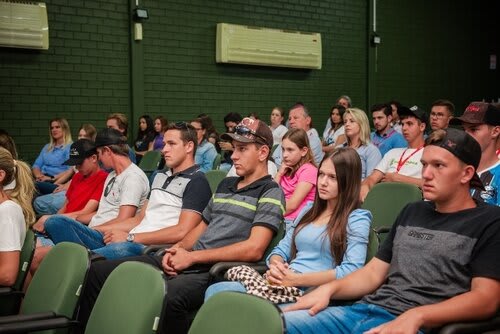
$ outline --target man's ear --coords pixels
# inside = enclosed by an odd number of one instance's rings
[[[194,142],[192,141],[188,141],[185,145],[186,151],[187,153],[191,153],[194,152]]]
[[[258,158],[260,162],[267,160],[270,155],[270,150],[268,146],[266,145],[261,145],[260,149],[259,150],[259,156]]]
[[[462,184],[463,184],[467,183],[471,181],[473,177],[476,172],[474,167],[472,165],[469,165],[465,166],[461,180],[460,180]]]

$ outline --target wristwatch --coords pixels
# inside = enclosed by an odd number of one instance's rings
[[[135,234],[133,233],[129,233],[126,239],[127,242],[134,242],[135,236]]]

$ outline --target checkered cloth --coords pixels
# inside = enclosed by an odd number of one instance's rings
[[[254,295],[270,301],[276,304],[296,302],[297,298],[303,295],[303,291],[295,287],[282,286],[272,285],[254,269],[247,266],[243,265],[241,266],[234,267],[228,270],[227,275],[228,279],[232,281],[240,281],[245,287],[248,294]]]

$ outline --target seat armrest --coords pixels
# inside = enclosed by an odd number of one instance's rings
[[[473,334],[486,332],[500,329],[500,314],[488,320],[479,321],[471,322],[466,322],[454,323],[446,325],[441,328],[438,333],[441,334]]]
[[[163,250],[172,246],[174,245],[172,244],[158,244],[154,245],[150,245],[146,247],[142,250],[142,254],[145,255],[151,254],[153,253],[155,255],[162,255],[164,254],[159,254],[159,251],[163,251]]]
[[[218,262],[212,266],[209,272],[211,278],[214,281],[228,280],[225,276],[227,271],[231,268],[236,266],[245,265],[250,267],[262,274],[267,270],[267,266],[265,262]]]
[[[11,287],[0,287],[0,295],[9,294],[13,292],[14,291],[16,291]]]
[[[375,227],[374,230],[377,234],[384,233],[389,233],[391,229],[391,226],[378,226],[380,227]]]
[[[43,330],[59,328],[65,328],[75,326],[77,322],[61,316],[54,318],[28,321],[4,324],[0,324],[0,334],[24,333]]]
[[[55,313],[51,312],[39,312],[41,313],[37,313],[25,315],[16,315],[4,316],[0,317],[0,324],[4,324],[21,322],[38,320],[43,319],[48,319],[56,317]]]

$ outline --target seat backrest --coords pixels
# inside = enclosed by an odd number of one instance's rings
[[[156,333],[159,323],[166,291],[166,281],[163,273],[149,264],[131,261],[122,263],[110,274],[102,288],[97,299],[87,324],[85,333],[130,334]]]
[[[258,297],[237,292],[231,292],[226,291],[213,295],[201,308],[196,315],[188,334],[227,334],[231,333],[246,334],[280,334],[285,332],[285,325],[283,319],[282,313],[278,307],[266,300]]]
[[[389,182],[383,182],[375,185],[370,191],[361,207],[369,211],[373,214],[372,226],[375,230],[382,226],[392,226],[396,218],[403,207],[412,202],[422,200],[422,194],[420,190],[417,186],[405,183]]]
[[[143,156],[140,161],[138,167],[142,170],[148,175],[157,169],[162,157],[162,155],[160,151],[147,151]]]
[[[377,252],[379,248],[380,243],[377,234],[374,230],[370,228],[368,240],[367,251],[366,259],[365,263],[367,263],[374,257]]]
[[[210,170],[205,173],[205,175],[209,183],[212,193],[216,192],[217,187],[222,180],[226,177],[227,173],[226,171],[218,170]]]
[[[13,289],[17,291],[22,290],[23,286],[25,280],[33,258],[36,245],[36,237],[34,231],[30,229],[27,229],[25,238],[20,254],[20,261],[18,273],[15,284],[13,285]]]
[[[31,314],[39,312],[53,312],[57,315],[61,315],[70,318],[74,316],[75,310],[78,303],[80,294],[89,269],[90,263],[89,254],[88,250],[79,244],[67,242],[62,242],[53,247],[45,257],[35,274],[28,288],[23,302],[21,308],[20,314]]]
[[[214,170],[218,170],[220,166],[222,157],[220,153],[218,153],[215,158],[214,160],[212,169]]]

